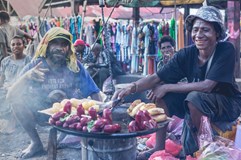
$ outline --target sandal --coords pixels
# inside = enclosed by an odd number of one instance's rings
[[[148,160],[150,156],[155,152],[148,150],[146,151],[141,152],[137,155],[136,160]]]

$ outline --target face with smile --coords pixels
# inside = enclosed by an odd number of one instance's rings
[[[217,32],[216,32],[213,24],[209,22],[197,18],[195,21],[194,19],[194,21],[191,34],[193,42],[197,45],[195,46],[200,50],[206,50],[208,51],[213,49],[216,44],[217,40],[217,36],[218,36]]]
[[[47,51],[47,57],[53,64],[57,64],[62,66],[65,65],[66,65],[68,55],[70,46],[70,42],[66,40],[61,38],[56,38],[58,39],[55,39],[49,42],[48,48]]]
[[[23,55],[23,51],[25,47],[22,39],[20,38],[15,38],[11,40],[11,49],[13,54],[17,57],[19,57]]]
[[[165,42],[161,43],[160,49],[163,56],[164,63],[168,63],[166,62],[169,61],[172,57],[174,54],[174,48],[170,42]]]

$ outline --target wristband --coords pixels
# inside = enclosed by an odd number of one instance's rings
[[[135,86],[131,87],[131,93],[133,94],[137,92],[137,84],[135,82],[131,83]]]

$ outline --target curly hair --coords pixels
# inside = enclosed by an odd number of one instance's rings
[[[171,36],[165,35],[167,36],[164,36],[161,38],[160,39],[158,42],[158,47],[161,48],[161,44],[166,42],[170,42],[170,43],[174,48],[175,46],[175,41]]]

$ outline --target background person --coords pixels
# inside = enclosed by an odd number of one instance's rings
[[[163,36],[158,42],[158,46],[161,52],[162,56],[162,57],[158,63],[157,66],[157,70],[159,70],[163,65],[167,64],[168,61],[172,58],[175,53],[175,41],[172,37],[167,35],[168,36]]]
[[[198,150],[197,139],[197,133],[200,126],[201,116],[206,116],[210,119],[211,123],[221,122],[222,123],[230,123],[234,121],[240,116],[241,94],[237,87],[234,76],[235,52],[234,46],[231,43],[219,41],[226,37],[221,12],[214,7],[210,6],[204,6],[199,9],[195,15],[189,15],[186,19],[185,23],[188,31],[190,31],[194,44],[177,52],[169,62],[165,65],[156,73],[150,76],[141,79],[131,84],[127,87],[121,90],[116,92],[113,98],[117,97],[121,98],[130,94],[151,89],[151,91],[147,96],[160,107],[164,108],[165,112],[169,116],[175,115],[181,118],[185,117],[184,122],[182,138],[181,138],[185,153],[188,155],[193,153]],[[147,159],[154,151],[162,149],[158,144],[155,148],[138,156],[139,159]],[[178,83],[183,77],[187,77],[188,83]],[[160,142],[160,139],[163,139],[162,135],[157,132],[157,138],[156,142]]]
[[[80,39],[77,39],[74,44],[75,52],[76,50],[76,55],[78,59],[83,64],[87,62],[88,61],[90,60],[87,60],[90,53],[90,48],[89,44],[85,43],[85,41]]]
[[[15,120],[10,109],[9,105],[6,101],[6,95],[9,88],[16,80],[18,75],[23,68],[27,64],[31,61],[31,57],[28,56],[23,53],[25,46],[25,44],[24,37],[16,36],[15,35],[11,41],[11,49],[12,51],[10,56],[4,58],[1,63],[0,72],[0,99],[1,103],[0,108],[0,132],[3,133],[11,133],[14,131],[15,125]]]
[[[86,62],[86,66],[88,66],[88,69],[87,69],[99,88],[102,89],[103,84],[105,80],[109,77],[110,74],[108,66],[108,61],[106,53],[102,50],[102,46],[100,44],[96,43],[94,44],[93,44],[91,48],[91,52],[93,56],[93,59],[87,63]]]
[[[0,61],[5,57],[11,54],[11,50],[10,45],[12,38],[16,35],[22,36],[28,39],[33,40],[32,36],[28,34],[20,29],[14,26],[10,25],[10,18],[9,14],[5,11],[0,11]]]
[[[38,47],[33,60],[23,70],[19,78],[12,86],[7,94],[7,98],[11,104],[16,117],[29,136],[31,141],[30,145],[22,152],[21,158],[28,158],[44,151],[42,143],[36,129],[36,124],[40,124],[47,121],[49,117],[39,113],[37,111],[51,107],[54,102],[58,102],[66,98],[87,98],[89,95],[92,99],[101,101],[100,91],[88,73],[77,60],[72,43],[72,35],[66,30],[60,27],[56,27],[49,30],[42,39]]]

